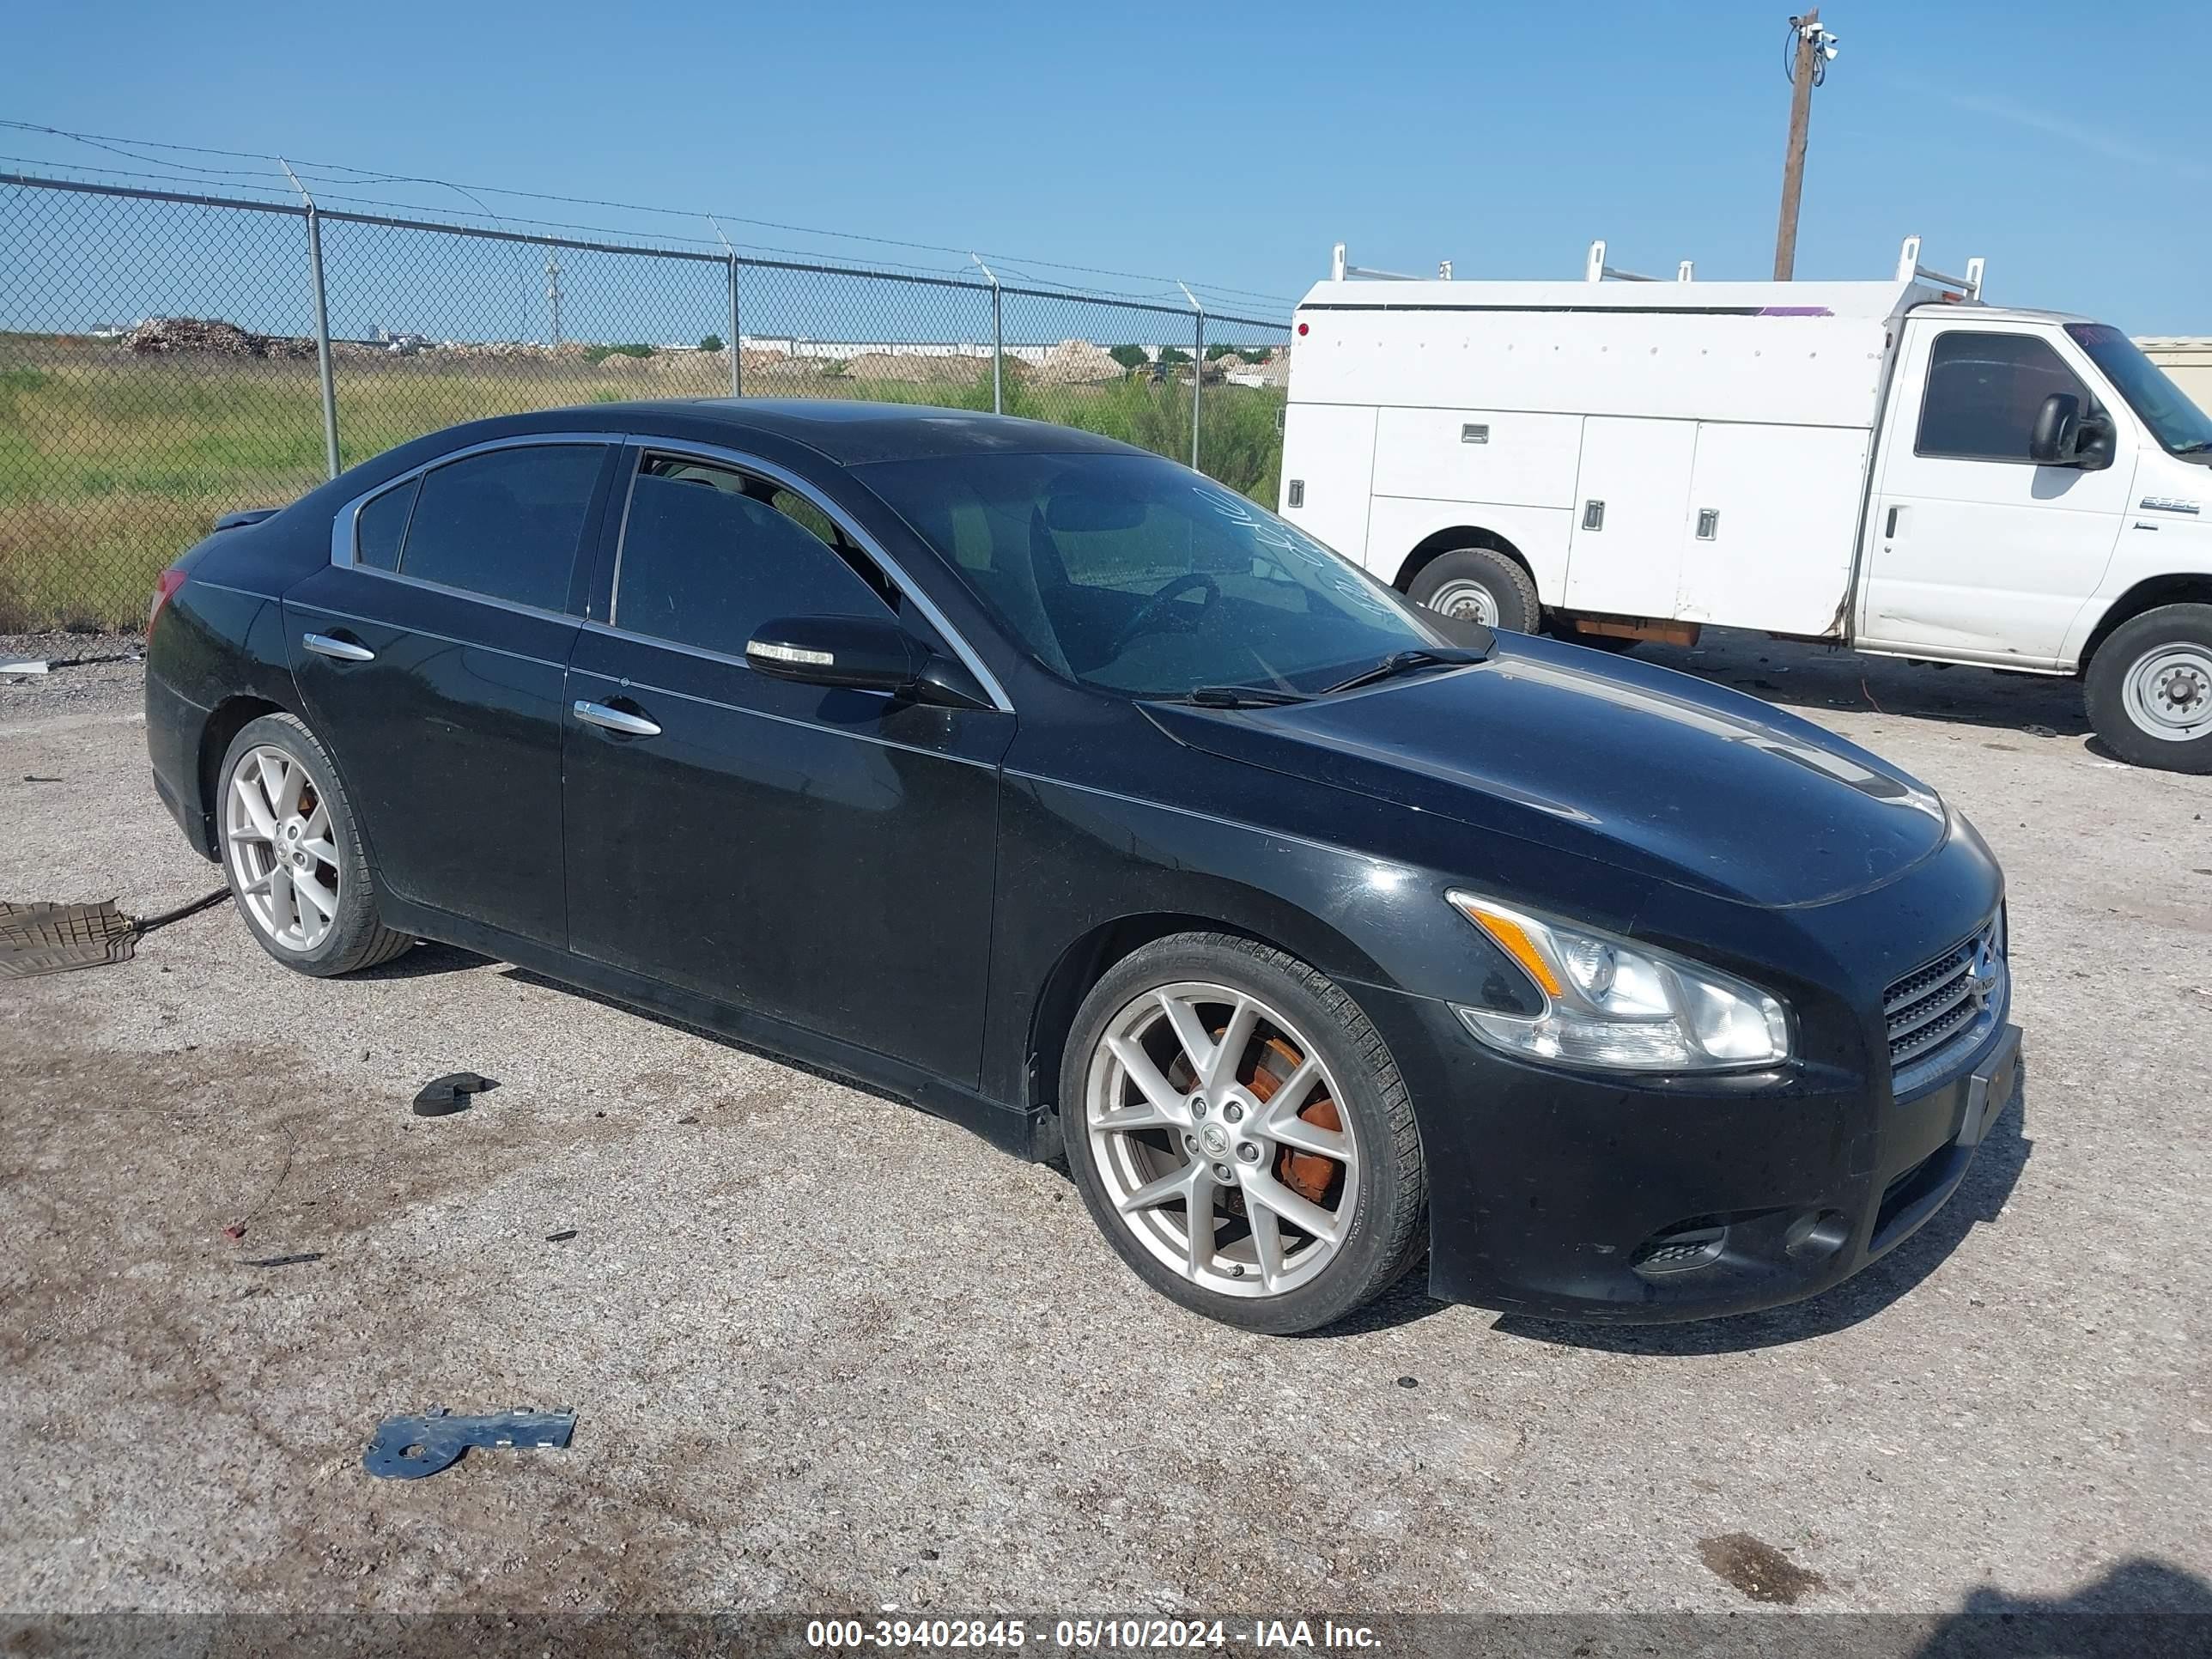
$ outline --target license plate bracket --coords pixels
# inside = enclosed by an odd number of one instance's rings
[[[2021,1042],[2021,1028],[2008,1024],[2001,1038],[1970,1077],[1958,1145],[1964,1147],[1977,1146],[2009,1100],[2016,1085]]]

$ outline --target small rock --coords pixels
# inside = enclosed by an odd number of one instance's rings
[[[2038,724],[2029,724],[2021,728],[2023,734],[2039,738],[2056,738],[2058,734],[2054,728]]]
[[[1397,1385],[1402,1389],[1410,1389],[1419,1388],[1418,1380],[1413,1376],[1403,1376],[1397,1379]]]

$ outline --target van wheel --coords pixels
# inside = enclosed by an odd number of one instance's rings
[[[2136,765],[2188,774],[2212,774],[2212,605],[2185,603],[2160,606],[2129,620],[2104,641],[2089,664],[2086,686],[2087,713],[2099,736],[2121,758]]]
[[[1471,548],[1443,553],[1422,568],[1408,588],[1408,598],[1434,611],[1489,627],[1522,632],[1534,631],[1541,614],[1535,586],[1528,572],[1509,556],[1488,548]]]

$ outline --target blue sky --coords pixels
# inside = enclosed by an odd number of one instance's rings
[[[74,129],[290,155],[586,197],[717,208],[753,217],[1196,280],[1293,298],[1324,271],[1331,242],[1348,240],[1356,263],[1420,271],[1449,257],[1461,276],[1572,276],[1600,234],[1617,263],[1662,272],[1692,257],[1705,276],[1763,276],[1770,270],[1788,94],[1781,67],[1788,3],[1620,6],[1221,4],[991,7],[875,4],[579,6],[562,3],[173,9],[118,0],[94,9],[17,6],[0,71],[0,116]],[[1824,9],[1843,51],[1816,102],[1797,271],[1804,277],[1885,275],[1908,231],[1944,269],[1986,255],[1990,298],[2089,311],[2137,333],[2212,332],[2210,11],[2200,5],[1922,4],[1836,0]],[[0,152],[83,163],[101,158],[58,141],[9,131]],[[793,245],[792,234],[726,226],[741,242]]]

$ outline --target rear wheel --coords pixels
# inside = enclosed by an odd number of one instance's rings
[[[2127,621],[2103,642],[2090,663],[2086,684],[2087,710],[2100,739],[2123,759],[2137,765],[2191,774],[2212,774],[2212,605],[2185,603],[2156,607]]]
[[[385,928],[378,919],[372,871],[354,816],[326,750],[310,728],[293,715],[279,714],[252,720],[234,738],[218,775],[223,865],[235,902],[258,943],[285,966],[317,977],[339,975],[390,960],[410,947],[412,938]]]
[[[1439,613],[1494,628],[1522,632],[1534,631],[1540,618],[1540,607],[1534,582],[1525,569],[1510,556],[1490,548],[1470,548],[1441,554],[1422,568],[1408,587],[1408,598]]]
[[[1409,1267],[1425,1237],[1425,1174],[1408,1094],[1379,1035],[1346,994],[1317,971],[1284,953],[1228,935],[1183,933],[1147,945],[1110,969],[1084,1002],[1066,1053],[1060,1092],[1070,1169],[1096,1221],[1123,1260],[1152,1286],[1186,1306],[1224,1322],[1276,1334],[1306,1331],[1340,1319],[1385,1290]]]

